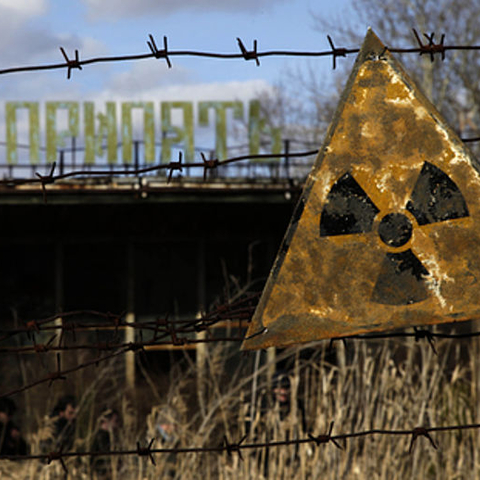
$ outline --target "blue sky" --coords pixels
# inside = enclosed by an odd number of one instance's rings
[[[328,48],[327,32],[335,38],[334,32],[315,31],[312,11],[332,18],[336,15],[345,16],[348,0],[326,1],[298,0],[291,1],[279,0],[80,0],[0,0],[0,64],[4,67],[62,61],[58,46],[63,46],[71,55],[76,47],[84,57],[147,52],[146,40],[151,32],[161,46],[163,34],[168,36],[170,49],[193,49],[226,52],[237,52],[236,36],[242,38],[247,47],[257,38],[260,50],[277,49],[323,50]],[[286,67],[307,62],[285,58],[264,58],[260,67],[238,60],[228,61],[175,57],[170,72],[163,61],[148,60],[114,65],[92,65],[79,72],[75,71],[71,81],[66,81],[64,72],[12,74],[0,78],[0,87],[3,91],[3,97],[46,96],[96,94],[116,87],[127,90],[130,81],[133,95],[144,89],[151,89],[155,83],[163,87],[182,84],[198,84],[258,81],[272,84],[280,78]],[[328,58],[314,60],[321,71],[329,72],[331,63]]]
[[[0,0],[0,68],[15,66],[61,62],[60,45],[71,55],[78,49],[82,58],[148,52],[146,41],[152,33],[160,47],[164,34],[168,37],[170,49],[186,49],[228,52],[237,52],[236,37],[240,37],[248,48],[256,38],[260,49],[324,50],[329,48],[326,35],[330,34],[335,40],[335,33],[315,30],[312,12],[333,18],[348,18],[348,0],[325,1],[321,0],[28,0]],[[83,71],[73,70],[71,80],[67,80],[65,71],[11,74],[0,76],[0,140],[4,139],[3,102],[14,100],[44,101],[51,100],[94,101],[101,105],[106,101],[147,100],[182,100],[196,102],[200,100],[248,100],[271,88],[284,74],[286,70],[309,64],[328,80],[332,78],[331,59],[327,57],[312,60],[283,58],[263,58],[259,68],[254,62],[172,57],[173,69],[167,69],[165,61],[152,59],[134,62],[85,66]]]

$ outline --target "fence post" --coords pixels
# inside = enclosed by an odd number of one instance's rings
[[[284,139],[283,144],[284,142],[284,159],[285,173],[286,179],[290,179],[289,166],[289,162],[290,144],[290,140],[288,139]]]
[[[126,323],[134,323],[135,319],[134,290],[135,286],[134,279],[135,272],[134,263],[134,246],[132,240],[129,240],[127,246],[127,280],[126,305],[127,309],[126,318]],[[133,393],[135,385],[135,354],[133,351],[125,352],[125,372],[127,389]],[[135,342],[135,329],[131,327],[125,327],[125,343]]]
[[[138,170],[139,168],[139,142],[140,141],[136,140],[134,142],[134,166],[135,170]]]
[[[60,150],[59,153],[59,170],[60,174],[63,174],[64,172],[64,150]]]
[[[76,138],[77,137],[73,136],[71,138],[71,153],[72,167],[75,167],[76,159]]]
[[[207,392],[206,387],[207,369],[206,371],[208,350],[205,343],[198,343],[196,346],[196,370],[197,392],[197,397],[200,411],[204,419],[207,413],[206,404],[206,398]],[[201,317],[206,307],[206,247],[205,238],[201,237],[198,241],[197,248],[197,294],[198,316]],[[206,339],[206,331],[196,333],[196,339]]]

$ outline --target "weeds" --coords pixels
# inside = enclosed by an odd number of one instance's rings
[[[275,400],[271,375],[272,369],[264,354],[244,356],[222,344],[211,345],[204,351],[202,365],[187,356],[172,369],[168,389],[157,389],[155,376],[142,364],[138,368],[146,379],[135,393],[126,393],[123,388],[122,363],[118,360],[96,370],[95,380],[81,386],[76,446],[77,451],[88,451],[96,429],[99,404],[105,400],[119,410],[123,422],[115,435],[115,449],[131,449],[155,439],[154,448],[222,446],[225,436],[233,442],[246,436],[246,443],[276,441],[325,434],[334,421],[333,435],[371,429],[408,429],[420,426],[436,426],[475,423],[477,416],[476,344],[474,340],[464,341],[461,347],[451,341],[438,342],[438,357],[427,344],[416,344],[412,339],[403,341],[365,341],[349,342],[347,350],[339,341],[332,353],[324,343],[278,351],[274,360],[277,369],[282,368],[289,377],[288,402],[283,405]],[[241,478],[309,479],[322,478],[349,479],[395,479],[416,478],[429,479],[478,478],[478,433],[474,430],[433,435],[439,450],[433,449],[428,440],[422,437],[417,440],[412,453],[408,454],[410,438],[382,436],[353,439],[340,445],[343,450],[330,443],[319,445],[310,444],[243,450],[241,456],[236,453],[154,454],[155,466],[148,458],[135,455],[108,457],[109,473],[105,478],[154,479],[158,478],[231,480]],[[65,477],[59,461],[49,465],[34,461],[15,462],[1,461],[2,478],[46,480]],[[88,457],[67,461],[69,479],[95,478]],[[37,424],[31,431],[24,431],[33,453],[39,452],[39,429]],[[41,418],[40,410],[32,418]]]

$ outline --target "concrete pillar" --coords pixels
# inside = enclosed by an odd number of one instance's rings
[[[206,306],[206,278],[205,239],[200,238],[197,247],[197,298],[198,312],[199,316],[204,313]],[[205,392],[205,382],[207,355],[207,347],[206,343],[198,343],[196,347],[196,360],[197,382],[197,393],[199,406],[200,410],[204,416],[206,415],[205,396],[208,392]],[[196,339],[202,339],[206,338],[206,332],[196,332]]]
[[[130,239],[127,246],[127,264],[126,309],[126,323],[131,323],[135,322],[134,304],[135,280],[134,245]],[[133,390],[135,386],[135,353],[131,351],[125,354],[125,370],[126,386],[128,390]],[[135,341],[135,329],[126,326],[124,339],[126,343]]]

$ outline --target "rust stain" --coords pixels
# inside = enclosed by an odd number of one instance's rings
[[[480,315],[480,205],[480,177],[472,165],[471,156],[460,140],[381,43],[373,32],[369,30],[323,147],[305,187],[298,209],[293,218],[253,319],[242,348],[251,349],[279,346],[393,328],[465,320]]]

